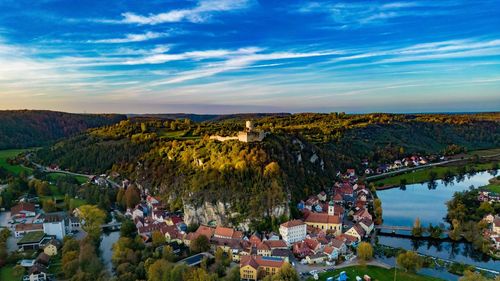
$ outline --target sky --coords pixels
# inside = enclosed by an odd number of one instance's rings
[[[160,113],[175,112],[206,113],[277,112],[443,112],[498,111],[500,107],[500,0],[471,1],[447,0],[386,1],[210,0],[175,1],[171,0],[0,0],[0,109],[45,109],[75,112]]]

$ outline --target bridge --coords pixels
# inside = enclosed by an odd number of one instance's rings
[[[102,229],[106,228],[114,230],[116,229],[120,229],[120,228],[122,224],[123,223],[119,222],[113,221],[115,222],[111,222],[107,224],[102,224],[101,227]]]
[[[406,226],[393,226],[381,225],[377,225],[375,228],[379,230],[399,231],[412,231],[412,227]]]

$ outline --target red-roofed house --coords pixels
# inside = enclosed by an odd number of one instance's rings
[[[240,262],[240,276],[242,280],[256,280],[261,279],[268,275],[275,275],[281,268],[285,262],[282,258],[271,257],[253,256],[249,256],[242,256]]]
[[[217,226],[214,233],[214,237],[218,238],[231,239],[242,239],[243,237],[243,233],[239,231],[234,230],[233,228],[229,228],[225,227]]]
[[[11,208],[11,216],[30,217],[34,217],[36,214],[35,209],[35,205],[31,203],[23,202],[20,203],[16,205]]]

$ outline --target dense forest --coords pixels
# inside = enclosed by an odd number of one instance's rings
[[[10,110],[6,111],[0,111],[0,149],[33,147],[47,145],[53,141],[72,136],[91,128],[114,124],[122,120],[126,119],[126,116],[113,114],[76,114],[50,111],[34,110]]]
[[[89,130],[87,132],[38,151],[37,160],[47,165],[58,164],[62,168],[96,174],[113,171],[162,196],[176,209],[187,203],[195,205],[220,201],[229,203],[234,214],[230,219],[235,224],[248,217],[259,218],[286,204],[290,200],[294,202],[333,183],[336,173],[350,167],[359,168],[363,158],[373,162],[393,160],[413,153],[425,155],[446,153],[450,146],[467,150],[500,147],[500,113],[452,115],[425,114],[417,115],[378,114],[352,115],[333,113],[329,114],[302,114],[269,116],[253,119],[257,129],[271,133],[261,143],[244,143],[236,141],[220,142],[208,139],[211,134],[233,135],[244,128],[243,118],[231,118],[215,121],[195,122],[189,119],[166,120],[151,117],[130,119],[117,124]]]

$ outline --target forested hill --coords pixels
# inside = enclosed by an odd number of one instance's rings
[[[76,114],[50,111],[32,110],[10,110],[6,111],[0,111],[0,149],[15,148],[22,148],[46,145],[53,141],[72,136],[88,129],[113,124],[125,119],[126,115],[108,114]]]
[[[262,143],[242,143],[238,141],[217,142],[209,139],[209,135],[234,135],[244,127],[244,122],[239,119],[197,123],[190,120],[173,120],[135,119],[123,121],[118,124],[90,130],[86,133],[61,142],[54,146],[42,149],[37,153],[38,161],[47,164],[58,164],[61,168],[97,174],[112,170],[161,196],[172,204],[172,209],[187,203],[198,205],[208,201],[214,203],[219,200],[230,203],[232,211],[242,216],[230,218],[236,222],[240,218],[253,217],[257,219],[264,213],[270,213],[290,198],[294,202],[331,184],[337,171],[350,167],[360,168],[361,159],[367,159],[372,162],[392,160],[415,152],[426,155],[485,148],[500,147],[500,113],[465,115],[405,115],[383,114],[349,115],[338,113],[327,114],[297,114],[285,116],[268,116],[254,120],[256,128],[270,133]]]

